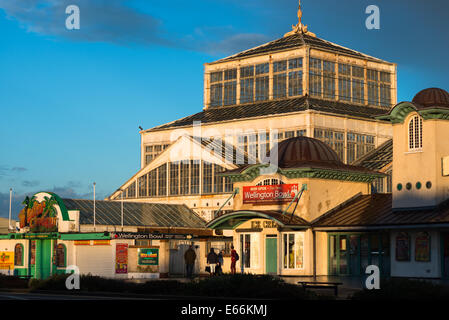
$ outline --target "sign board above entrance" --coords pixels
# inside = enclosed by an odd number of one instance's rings
[[[288,202],[292,201],[295,196],[299,191],[298,184],[281,184],[277,185],[271,185],[253,186],[249,186],[243,187],[243,204],[268,204],[273,203]]]
[[[147,240],[182,240],[191,239],[192,235],[178,234],[174,234],[152,233],[142,233],[122,232],[118,232],[113,235],[113,238],[118,239],[126,239]]]

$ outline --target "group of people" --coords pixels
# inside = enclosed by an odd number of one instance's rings
[[[211,248],[207,256],[207,266],[205,270],[209,272],[210,276],[215,275],[219,275],[223,274],[224,256],[224,250],[222,250],[216,255],[214,248]],[[191,279],[193,275],[194,264],[196,259],[196,254],[192,244],[191,244],[184,254],[184,258],[186,266],[186,276]],[[236,262],[238,261],[239,257],[233,245],[231,247],[231,273],[235,275],[236,269]]]

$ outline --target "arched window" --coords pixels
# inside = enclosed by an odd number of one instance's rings
[[[17,244],[15,245],[14,254],[14,262],[15,266],[23,266],[24,264],[24,253],[23,255],[24,248],[22,244]]]
[[[58,244],[56,250],[56,266],[65,268],[66,266],[66,246],[63,244]]]
[[[416,115],[411,118],[409,124],[408,131],[409,139],[409,149],[410,151],[414,150],[418,150],[422,149],[422,119],[420,116]]]
[[[265,179],[257,183],[256,186],[269,185],[274,185],[285,184],[284,182],[279,179],[273,178],[275,179],[271,178],[273,179]]]

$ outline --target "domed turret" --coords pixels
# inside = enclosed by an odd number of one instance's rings
[[[412,101],[418,109],[424,108],[437,107],[449,108],[449,93],[443,89],[435,88],[429,88],[423,90],[416,94]]]
[[[319,140],[303,136],[299,137],[291,138],[283,141],[278,144],[278,163],[279,167],[293,167],[296,165],[307,163],[317,163],[342,164],[342,163],[335,151],[330,147],[321,141]]]

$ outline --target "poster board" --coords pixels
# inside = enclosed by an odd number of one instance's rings
[[[117,244],[116,245],[116,262],[115,273],[118,274],[127,274],[128,272],[128,244],[123,243],[119,243]]]

